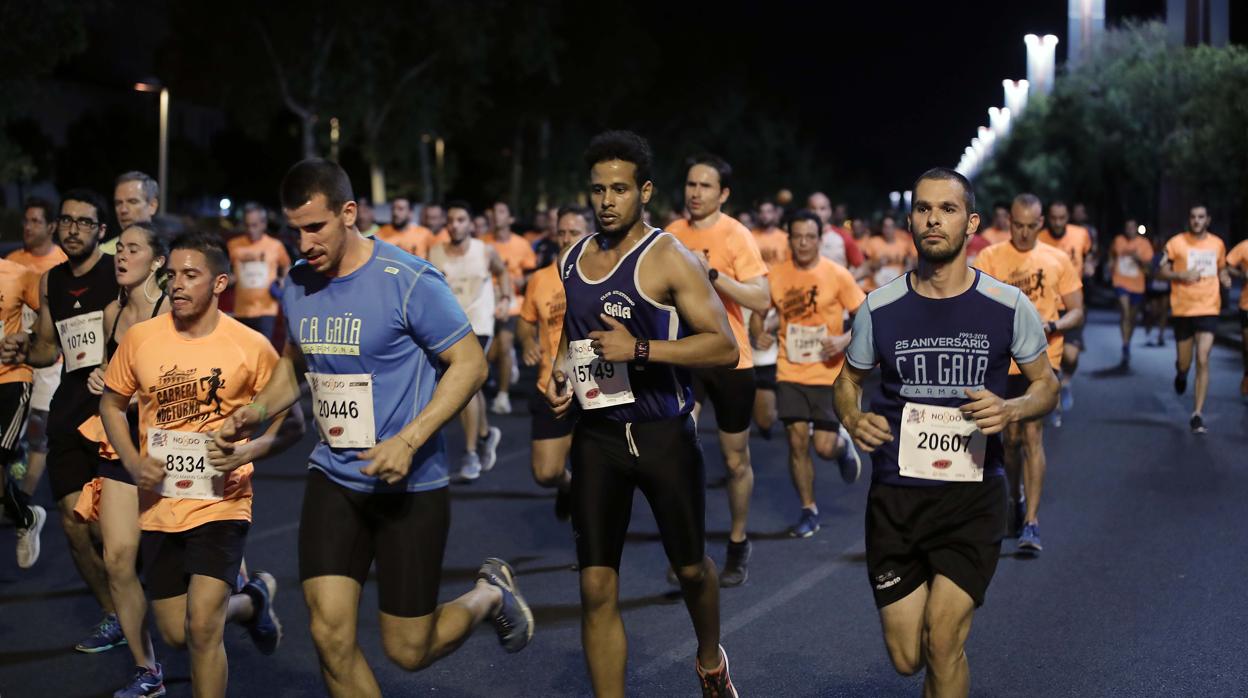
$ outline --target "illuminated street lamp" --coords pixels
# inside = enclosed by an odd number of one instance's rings
[[[150,80],[135,83],[134,90],[142,92],[159,92],[159,134],[158,157],[159,211],[163,213],[167,212],[168,172],[168,123],[170,96],[169,89],[163,86],[156,80]]]
[[[1011,111],[1008,107],[1002,108],[992,107],[988,109],[990,127],[996,138],[1003,138],[1008,135],[1011,123]]]
[[[1027,34],[1024,38],[1027,51],[1027,79],[1036,94],[1048,95],[1052,91],[1055,72],[1055,52],[1059,37],[1049,34],[1040,37],[1034,34]]]
[[[1016,118],[1023,112],[1027,105],[1028,91],[1031,84],[1026,80],[1002,80],[1005,94],[1005,105],[1011,112],[1012,118]]]

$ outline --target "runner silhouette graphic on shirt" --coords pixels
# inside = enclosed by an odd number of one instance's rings
[[[222,401],[218,394],[218,390],[224,387],[225,383],[221,378],[222,369],[214,367],[211,371],[212,375],[208,377],[204,377],[200,378],[201,388],[205,388],[205,383],[207,392],[205,399],[200,404],[209,405],[215,402],[216,404],[213,414],[218,415],[222,415]]]

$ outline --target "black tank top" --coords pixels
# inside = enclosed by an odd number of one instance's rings
[[[137,404],[132,403],[127,411],[127,419],[130,430],[132,442],[137,445],[141,444],[139,429],[139,418]],[[119,322],[119,316],[111,328],[105,349],[107,358],[110,362],[118,347],[118,343],[116,339],[116,333]],[[167,296],[162,292],[154,306],[149,319],[156,318]]]
[[[47,290],[49,311],[54,323],[83,314],[102,310],[117,297],[119,288],[115,276],[111,256],[103,255],[87,273],[79,277],[74,277],[69,261],[58,265],[47,272]],[[89,417],[98,413],[99,398],[89,393],[87,379],[94,367],[84,367],[72,372],[63,369],[62,379],[51,403],[48,420],[49,436],[76,433],[78,426]]]

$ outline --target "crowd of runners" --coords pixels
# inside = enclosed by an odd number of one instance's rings
[[[58,517],[77,571],[99,605],[100,619],[74,648],[89,654],[126,646],[136,667],[115,696],[158,696],[166,690],[150,627],[172,648],[189,653],[194,695],[224,696],[229,675],[223,635],[229,622],[245,627],[260,653],[275,653],[283,637],[263,546],[243,554],[253,513],[253,471],[315,430],[299,527],[299,575],[325,690],[334,696],[376,696],[381,691],[356,638],[361,591],[374,567],[382,646],[393,664],[414,672],[453,652],[482,622],[492,625],[507,653],[526,648],[535,624],[505,549],[486,559],[461,596],[439,604],[452,483],[471,484],[495,468],[503,436],[490,416],[512,414],[512,395],[528,393],[532,479],[555,492],[555,515],[574,530],[585,659],[595,695],[624,696],[627,656],[618,577],[636,489],[648,502],[697,642],[694,671],[705,696],[737,696],[720,636],[720,590],[746,584],[750,571],[751,437],[787,440],[796,539],[820,531],[814,461],[832,462],[846,484],[859,480],[867,456],[871,467],[865,532],[867,568],[889,657],[899,673],[923,673],[927,696],[966,696],[970,686],[965,644],[1007,538],[1021,555],[1040,555],[1045,428],[1059,428],[1075,399],[1087,290],[1108,279],[1121,313],[1121,372],[1129,372],[1134,328],[1142,322],[1148,345],[1175,344],[1174,391],[1184,395],[1195,362],[1190,432],[1205,435],[1211,349],[1232,276],[1248,275],[1248,241],[1227,251],[1204,204],[1192,204],[1186,231],[1162,235],[1130,220],[1103,250],[1084,207],[1022,193],[981,213],[970,182],[953,170],[935,167],[916,178],[910,210],[854,219],[822,192],[750,203],[731,199],[738,172],[714,154],[686,160],[681,211],[651,214],[655,160],[643,137],[609,130],[587,144],[588,203],[537,212],[527,233],[507,203],[430,202],[400,196],[374,209],[335,162],[313,159],[294,164],[277,187],[280,212],[248,203],[236,229],[171,231],[159,221],[157,182],[140,171],[118,176],[111,203],[86,188],[24,203],[23,246],[0,262],[0,446],[4,514],[17,529],[17,566],[37,565],[47,517]],[[723,473],[731,526],[723,555],[705,546],[707,472]],[[705,462],[697,422],[713,418],[723,467]],[[453,463],[441,430],[454,419],[463,427],[463,453]],[[1248,293],[1237,306],[1247,368],[1239,393],[1248,397]],[[56,509],[49,512],[31,500],[45,472]],[[521,364],[536,369],[536,386],[518,385]]]

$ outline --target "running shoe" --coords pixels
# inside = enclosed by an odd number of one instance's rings
[[[748,578],[748,564],[752,546],[748,539],[738,544],[729,540],[725,564],[720,576],[720,587],[734,587],[742,585]]]
[[[454,478],[456,482],[465,483],[470,483],[475,481],[480,477],[482,470],[480,459],[476,453],[465,453],[461,459],[461,466]]]
[[[519,362],[516,349],[513,345],[510,355],[511,360],[510,365],[510,383],[514,385],[519,382],[520,378]]]
[[[1010,520],[1010,524],[1009,537],[1018,539],[1020,537],[1024,528],[1025,510],[1026,510],[1025,499],[1021,498],[1017,500],[1011,500],[1011,504],[1012,510]]]
[[[1039,555],[1042,549],[1039,533],[1038,523],[1026,523],[1024,527],[1018,543],[1018,553],[1022,555],[1035,556]]]
[[[113,698],[152,698],[165,695],[166,691],[163,682],[163,673],[161,666],[157,663],[155,671],[150,670],[141,666],[135,668],[134,673],[130,681],[125,687],[114,692]]]
[[[568,521],[570,518],[570,513],[571,499],[570,492],[559,488],[556,493],[554,512],[557,520],[562,521]]]
[[[798,523],[789,531],[790,537],[803,538],[809,538],[821,528],[817,513],[808,508],[802,508]]]
[[[1063,412],[1071,410],[1074,404],[1073,393],[1070,384],[1065,384],[1060,387],[1060,405]]]
[[[1062,412],[1060,408],[1052,411],[1049,416],[1049,424],[1055,428],[1061,428],[1063,423]]]
[[[510,415],[512,411],[508,393],[500,391],[492,402],[490,408],[491,412],[498,415]]]
[[[709,672],[702,668],[695,658],[695,666],[701,684],[703,698],[738,698],[738,694],[731,680],[728,659],[721,645],[719,651],[721,662],[720,668]]]
[[[498,613],[494,616],[493,621],[500,643],[506,652],[515,653],[525,648],[532,638],[534,630],[534,619],[530,608],[521,595],[516,584],[514,570],[505,560],[491,557],[486,559],[479,569],[477,577],[500,590],[502,599]]]
[[[1208,433],[1208,428],[1204,425],[1203,418],[1198,412],[1192,415],[1189,423],[1192,435],[1204,435]]]
[[[245,624],[251,638],[259,651],[265,655],[272,655],[278,647],[282,638],[282,628],[272,604],[277,588],[276,580],[271,574],[261,571],[256,571],[242,591],[251,598],[254,611],[252,619]]]
[[[497,427],[489,427],[486,436],[479,441],[478,450],[482,472],[487,472],[493,468],[497,459],[497,449],[502,437],[501,429]]]
[[[110,612],[95,627],[89,636],[79,642],[74,649],[80,652],[92,654],[102,652],[123,645],[127,642],[116,615]]]
[[[1188,377],[1186,372],[1176,372],[1176,375],[1174,379],[1174,389],[1177,395],[1183,395],[1186,390]]]
[[[838,436],[844,444],[844,448],[837,461],[843,481],[848,484],[856,482],[861,474],[861,458],[847,430],[842,424],[838,429]]]
[[[17,529],[16,557],[18,566],[23,569],[30,569],[37,561],[41,552],[40,535],[47,518],[46,510],[42,506],[30,504],[29,508],[32,518],[31,524],[25,528]]]

